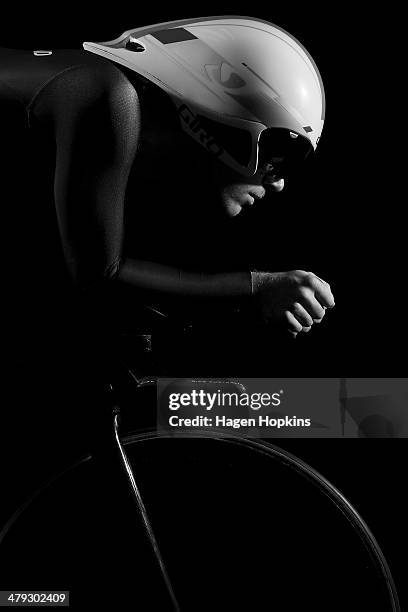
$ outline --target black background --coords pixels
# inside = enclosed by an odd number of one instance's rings
[[[126,29],[155,22],[206,15],[251,15],[266,19],[286,29],[303,43],[317,63],[325,85],[327,104],[326,123],[315,162],[282,199],[280,223],[290,222],[298,247],[288,247],[291,268],[311,269],[331,283],[337,303],[329,323],[302,341],[308,356],[308,376],[393,377],[404,376],[406,337],[403,294],[406,277],[403,264],[405,251],[402,203],[396,188],[400,176],[397,169],[398,151],[393,138],[399,127],[391,92],[398,91],[398,82],[387,50],[398,15],[375,12],[356,14],[353,6],[340,3],[324,9],[314,4],[302,3],[302,8],[291,5],[263,8],[254,4],[213,5],[209,3],[168,5],[161,10],[150,5],[113,3],[96,6],[55,3],[51,10],[40,4],[20,12],[18,7],[3,18],[0,27],[0,45],[17,48],[80,47],[83,40],[100,41],[113,39]],[[407,505],[403,497],[406,474],[406,440],[288,440],[280,444],[312,465],[333,482],[359,510],[379,541],[401,588],[404,569],[399,559],[406,550],[406,527]],[[264,225],[265,238],[280,231],[275,216],[270,213],[270,225]],[[298,371],[286,375],[303,375]]]

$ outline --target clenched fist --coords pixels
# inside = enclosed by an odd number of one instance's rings
[[[263,272],[251,272],[253,293],[258,301],[263,322],[285,326],[288,331],[295,336],[301,332],[308,332],[314,323],[320,323],[325,314],[325,309],[334,307],[334,299],[329,284],[310,272],[299,270],[273,273]]]

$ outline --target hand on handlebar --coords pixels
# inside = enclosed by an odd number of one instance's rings
[[[295,336],[299,333],[309,333],[314,323],[320,323],[325,315],[326,309],[334,307],[334,299],[329,284],[312,273],[301,270],[292,270],[294,271],[273,273],[263,272],[251,272],[254,295],[258,301],[262,322],[268,324],[275,324],[285,327],[291,335]]]

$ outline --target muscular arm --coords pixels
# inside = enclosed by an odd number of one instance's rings
[[[135,290],[135,296],[151,294],[156,300],[158,296],[175,297],[240,300],[251,294],[251,281],[249,272],[206,274],[190,272],[154,263],[129,259],[123,251],[123,229],[125,195],[129,173],[137,151],[140,127],[140,107],[136,91],[123,74],[110,64],[103,62],[100,67],[76,66],[60,74],[37,97],[32,108],[34,116],[53,125],[56,149],[55,192],[58,221],[65,258],[74,283],[85,290],[96,286],[98,293],[104,284],[108,283],[110,296],[117,283]]]

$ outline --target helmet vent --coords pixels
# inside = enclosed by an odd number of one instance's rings
[[[145,51],[145,47],[137,40],[131,37],[130,37],[125,46],[127,50],[129,50],[135,52],[143,52]]]

